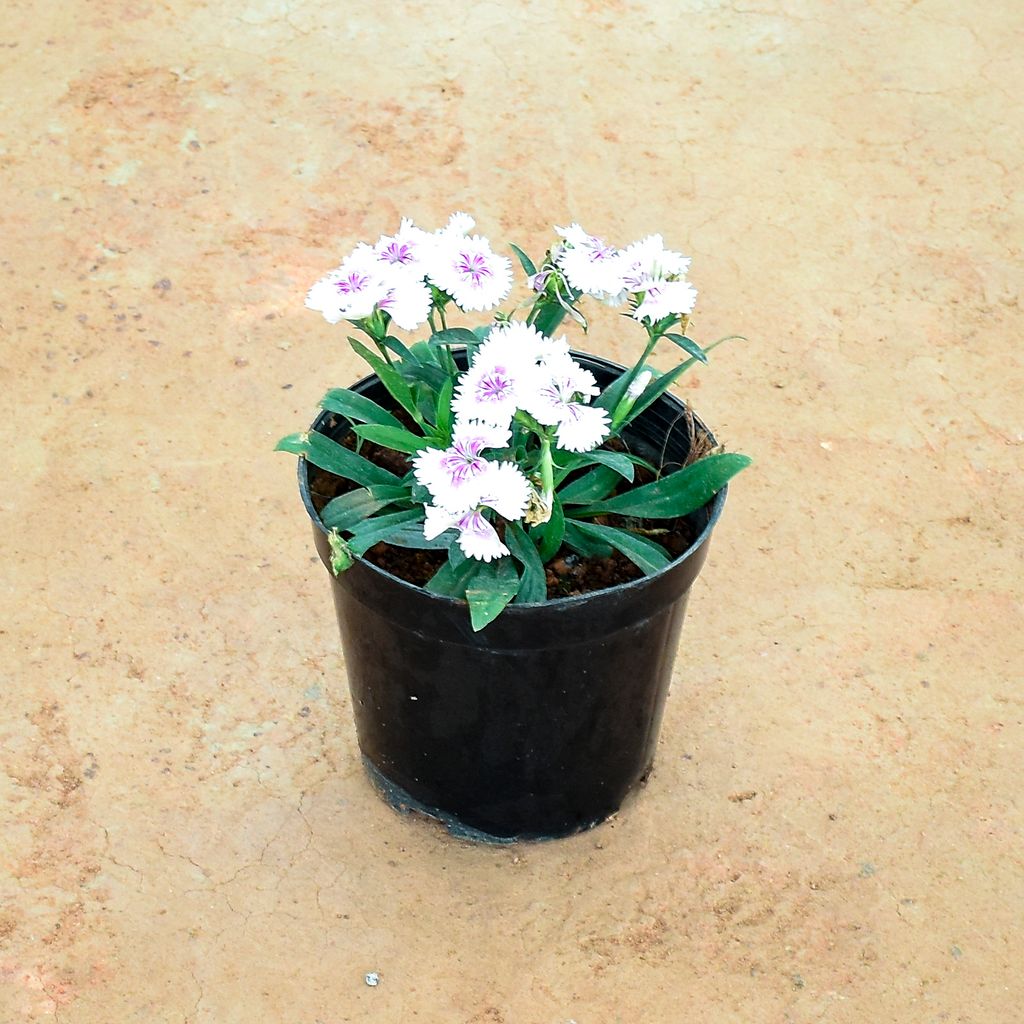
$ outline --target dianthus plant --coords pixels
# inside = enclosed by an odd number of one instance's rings
[[[449,326],[449,312],[490,312],[509,296],[513,263],[472,231],[472,217],[455,213],[444,228],[430,233],[403,219],[397,233],[360,246],[309,290],[306,304],[334,324],[344,320],[369,338],[370,346],[350,336],[350,344],[375,373],[390,400],[379,402],[347,388],[328,391],[321,407],[344,418],[354,443],[342,444],[318,432],[290,435],[277,445],[350,482],[352,488],[329,502],[320,513],[331,540],[332,569],[339,574],[379,541],[410,548],[448,550],[448,559],[425,589],[468,601],[474,629],[483,628],[511,602],[534,603],[546,600],[545,566],[564,546],[583,557],[608,556],[617,549],[648,574],[668,566],[672,556],[655,541],[658,520],[677,519],[703,506],[750,459],[720,451],[665,475],[622,443],[610,444],[693,364],[706,361],[706,351],[685,335],[697,293],[685,277],[691,260],[665,247],[659,234],[618,249],[585,232],[578,224],[556,229],[560,237],[538,268],[519,247],[511,246],[526,275],[530,294],[519,315],[495,313],[477,327]],[[578,304],[585,295],[619,306],[646,333],[646,343],[635,364],[602,387],[555,332],[567,315],[587,328]],[[364,441],[404,454],[409,469],[401,474],[364,456]],[[647,363],[661,341],[682,350],[684,359],[662,373]],[[408,345],[391,333],[394,328],[412,332],[426,327],[430,336]],[[643,467],[654,479],[634,487],[636,467]]]

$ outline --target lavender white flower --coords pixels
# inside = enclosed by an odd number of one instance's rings
[[[623,261],[620,251],[607,244],[601,239],[589,234],[576,222],[565,228],[556,227],[556,231],[566,240],[558,250],[555,261],[575,289],[602,299],[619,296],[623,291]]]
[[[364,318],[371,315],[379,301],[386,296],[391,286],[371,247],[362,243],[334,270],[314,284],[308,293],[305,304],[308,308],[321,312],[329,323],[336,323],[343,319],[352,320]]]
[[[396,271],[404,271],[420,282],[426,274],[430,254],[436,242],[436,236],[419,228],[408,218],[402,218],[398,232],[394,235],[381,237],[374,248],[378,261],[390,269]]]
[[[652,323],[672,314],[688,315],[693,311],[698,292],[689,282],[679,280],[647,282],[642,299],[631,314],[637,320],[649,319]]]
[[[516,521],[522,518],[533,490],[520,469],[512,462],[487,462],[483,470],[473,476],[460,495],[460,505],[468,499],[470,504],[452,509],[439,504],[425,506],[424,537],[429,540],[452,528],[458,529],[460,547],[467,556],[486,561],[509,553],[493,526],[482,513],[485,508],[491,508],[508,521]]]
[[[684,275],[690,267],[691,259],[673,250],[666,250],[661,235],[656,234],[637,241],[621,252],[623,283],[627,290],[634,293],[644,291],[646,283],[674,278]]]
[[[428,278],[440,289],[449,294],[464,311],[483,311],[495,307],[509,294],[512,279],[511,260],[494,253],[488,241],[480,236],[461,236],[454,229],[438,235],[428,266]]]
[[[482,455],[485,450],[506,447],[510,439],[510,430],[470,421],[456,426],[451,446],[446,449],[427,448],[420,452],[413,461],[415,479],[430,490],[435,503],[446,509],[457,510],[470,507],[480,499],[477,482],[492,464]]]

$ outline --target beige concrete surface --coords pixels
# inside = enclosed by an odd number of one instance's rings
[[[635,0],[390,3],[156,0],[6,0],[0,20],[0,294],[3,584],[0,590],[0,1021],[75,1024],[408,1024],[660,1024],[664,1022],[1007,1024],[1022,1019],[1022,556],[1021,181],[1024,11],[1018,3]],[[731,447],[757,459],[737,482],[690,607],[655,771],[647,787],[611,824],[567,841],[508,849],[469,847],[380,803],[360,770],[330,595],[294,485],[294,459],[271,451],[276,438],[307,423],[323,390],[355,379],[343,332],[303,309],[304,289],[356,242],[394,228],[402,213],[434,225],[455,208],[473,212],[484,235],[543,250],[552,225],[575,219],[620,244],[653,230],[694,256],[698,339],[743,333],[682,389]],[[607,317],[583,345],[625,359],[638,341]]]

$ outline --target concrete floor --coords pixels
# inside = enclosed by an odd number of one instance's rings
[[[773,1022],[1000,1024],[1021,1020],[1024,892],[1021,804],[1022,543],[1021,179],[1024,11],[1018,3],[600,0],[507,3],[200,3],[190,0],[7,1],[0,27],[2,416],[4,456],[0,786],[0,1021],[74,1024],[430,1022],[461,1024],[623,1024]],[[740,332],[682,390],[731,447],[757,459],[735,485],[687,619],[655,771],[646,789],[611,823],[568,841],[507,849],[473,848],[381,804],[360,771],[327,577],[315,559],[290,457],[271,452],[276,438],[309,422],[321,392],[358,374],[343,333],[302,308],[305,289],[355,242],[394,228],[403,213],[433,226],[455,208],[473,212],[484,235],[543,251],[552,225],[574,219],[620,243],[657,230],[694,257],[699,340]],[[607,318],[580,345],[626,359],[638,340]]]

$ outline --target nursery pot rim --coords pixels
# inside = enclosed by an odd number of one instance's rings
[[[620,594],[648,585],[652,581],[678,567],[706,543],[721,514],[729,488],[726,483],[703,508],[711,506],[707,522],[688,548],[666,566],[649,575],[643,575],[637,579],[581,594],[554,598],[538,602],[510,603],[503,611],[503,616],[554,606],[565,608],[577,606],[603,594]],[[432,593],[423,587],[409,582],[381,568],[360,555],[353,557],[363,568],[411,592],[425,595],[434,600],[454,606],[465,605],[465,600]],[[299,456],[297,463],[297,474],[301,498],[314,527],[325,536],[330,536],[314,506],[309,484],[308,461],[305,456]],[[571,350],[571,354],[601,364],[607,369],[622,372],[628,369],[611,360],[589,353]],[[336,414],[323,409],[309,427],[309,431],[322,432],[317,429],[328,418]],[[354,389],[373,381],[380,381],[376,373],[365,376],[347,387]],[[665,391],[661,397],[685,410],[689,407],[675,395]],[[690,413],[697,424],[714,440],[714,435],[691,408]]]

